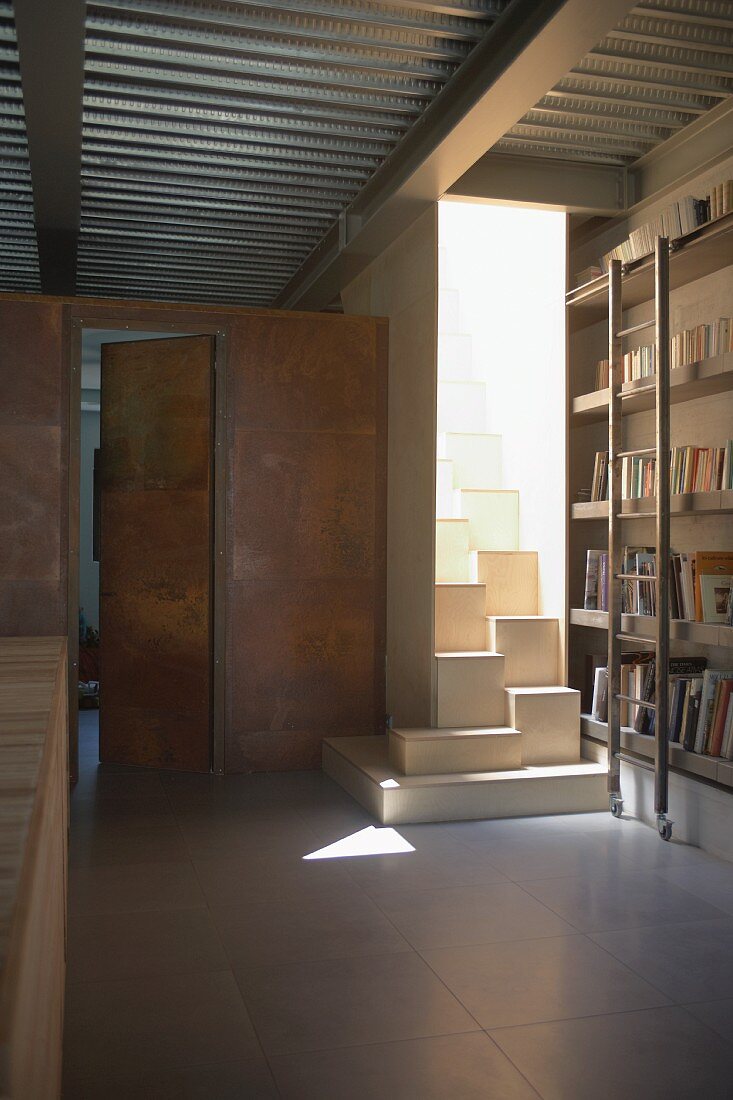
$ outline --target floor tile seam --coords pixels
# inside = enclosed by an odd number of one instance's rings
[[[309,1048],[305,1050],[291,1051],[283,1051],[273,1055],[273,1059],[291,1059],[305,1057],[312,1054],[326,1054],[345,1051],[360,1050],[366,1048],[387,1046],[394,1047],[405,1044],[420,1042],[433,1039],[448,1039],[479,1035],[490,1038],[485,1030],[478,1025],[475,1029],[461,1031],[441,1032],[434,1034],[395,1039],[380,1039],[366,1040],[365,1042],[342,1044],[335,1046],[329,1045]],[[403,1100],[403,1098],[395,1097],[394,1100]]]
[[[172,1073],[186,1072],[192,1070],[251,1064],[256,1059],[252,1057],[233,1058],[177,1063],[173,1065],[165,1066],[154,1069],[141,1069],[141,1076],[149,1076],[153,1077],[162,1076]],[[130,1073],[124,1073],[108,1076],[105,1072],[104,1084],[126,1083],[130,1078]],[[84,1084],[88,1082],[94,1083],[99,1080],[99,1074],[90,1074],[80,1073],[75,1075],[77,1082]]]
[[[477,888],[502,887],[519,885],[506,878],[498,881],[494,880],[486,882],[466,882],[439,884],[433,886],[384,890],[380,888],[369,888],[357,882],[365,894],[378,905],[377,898],[387,894],[408,896],[406,895],[428,894],[447,891]],[[379,891],[372,894],[369,889]]]
[[[235,975],[238,970],[243,971],[263,970],[272,967],[294,966],[342,961],[352,959],[357,960],[396,956],[404,956],[410,954],[418,954],[417,950],[402,936],[403,941],[405,946],[397,949],[387,950],[383,947],[357,952],[343,951],[333,954],[312,956],[310,955],[297,958],[269,963],[250,965],[232,962],[231,957],[224,946],[224,951],[229,963],[229,967]]]
[[[96,911],[85,909],[80,912],[74,904],[69,904],[67,911],[69,915],[78,918],[98,919],[113,916],[134,916],[140,914],[163,913],[199,912],[207,908],[205,900],[202,904],[197,905],[153,906],[140,907],[131,909],[123,908],[118,908]]]
[[[586,938],[596,946],[601,948],[608,956],[621,965],[633,975],[644,982],[658,994],[666,999],[669,1005],[675,1005],[678,1003],[670,995],[664,992],[655,984],[629,964],[618,958],[613,952],[609,950],[602,944],[598,942],[592,937],[607,934],[605,933],[588,933]],[[667,925],[658,927],[669,927]],[[616,930],[622,932],[627,930]],[[656,927],[654,926],[644,926],[647,927]],[[677,922],[680,923],[688,923],[686,922]]]
[[[566,1024],[588,1020],[603,1019],[607,1017],[620,1017],[649,1012],[665,1012],[685,1007],[674,1002],[669,1004],[658,1005],[641,1008],[614,1009],[609,1011],[588,1013],[584,1015],[570,1016],[539,1020],[517,1024],[511,1024],[482,1029],[492,1038],[502,1033],[543,1026],[549,1024]],[[500,1039],[496,1038],[495,1042],[499,1043]]]
[[[112,977],[88,979],[75,979],[67,975],[66,984],[67,988],[93,987],[97,986],[118,985],[143,981],[150,979],[169,978],[179,978],[200,977],[215,974],[234,974],[230,965],[225,966],[191,970],[186,970],[175,969],[162,971],[141,973],[122,977]]]

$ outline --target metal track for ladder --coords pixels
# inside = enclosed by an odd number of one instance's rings
[[[611,813],[620,817],[623,806],[620,782],[621,761],[649,769],[649,765],[621,753],[620,701],[627,700],[655,711],[655,812],[660,836],[667,841],[672,837],[672,823],[668,818],[669,741],[668,736],[670,515],[670,389],[669,354],[669,238],[657,237],[655,247],[655,321],[622,329],[622,266],[619,260],[611,260],[609,274],[609,437],[608,486],[609,492],[608,559],[609,583],[608,610],[608,786]],[[622,573],[622,507],[621,462],[625,455],[654,454],[656,459],[656,503],[654,515],[656,520],[656,556],[654,577]],[[655,329],[655,447],[623,451],[623,405],[622,380],[623,338],[653,324]],[[621,694],[621,651],[624,640],[652,647],[655,653],[655,704],[635,699]],[[656,589],[656,626],[652,637],[624,634],[622,627],[622,583],[624,579],[643,580],[654,584]]]

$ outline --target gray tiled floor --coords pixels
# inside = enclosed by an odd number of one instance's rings
[[[398,828],[414,852],[304,862],[303,856],[374,824],[364,810],[319,772],[215,778],[97,767],[94,718],[84,715],[82,777],[72,797],[69,944],[64,1093],[66,1100],[266,1100],[383,1100],[563,1100],[729,1098],[733,1092],[733,866],[680,844],[665,844],[647,827],[601,814]]]

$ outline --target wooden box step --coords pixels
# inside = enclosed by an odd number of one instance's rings
[[[473,550],[517,550],[519,538],[519,493],[513,490],[475,489],[461,489],[454,490],[455,497],[454,514],[469,520],[469,548]]]
[[[460,432],[445,432],[438,436],[438,458],[452,460],[454,471],[454,484],[457,488],[500,489],[502,485],[502,435],[485,433],[473,433],[464,430]]]
[[[522,767],[521,736],[517,730],[507,727],[470,727],[449,729],[394,729],[389,732],[389,761],[395,770],[405,775],[419,775],[482,772],[513,770]]]
[[[464,381],[473,379],[472,368],[472,338],[470,334],[454,332],[439,332],[438,339],[438,380],[443,381]]]
[[[488,616],[487,621],[487,632],[486,645],[490,650],[502,653],[505,658],[505,683],[507,687],[554,685],[558,683],[559,635],[559,624],[556,618],[540,616]]]
[[[487,616],[533,616],[539,614],[538,581],[538,555],[536,551],[495,551],[479,550],[474,552],[476,561],[476,578],[486,585],[486,605],[485,612]]]
[[[437,519],[436,524],[436,581],[441,583],[446,582],[466,582],[470,581],[469,526],[468,519]]]
[[[463,431],[480,434],[485,432],[487,416],[486,401],[486,383],[482,381],[438,381],[437,394],[437,429],[439,433]]]
[[[454,500],[453,465],[451,461],[439,459],[436,465],[436,519],[453,518]]]
[[[451,652],[480,651],[486,646],[486,630],[484,610],[485,604],[485,586],[477,583],[435,583],[435,652]]]
[[[323,742],[323,770],[359,802],[383,825],[483,819],[608,810],[605,764],[587,761],[570,764],[481,773],[446,773],[423,776],[404,776],[389,763],[387,736],[330,737]]]
[[[504,657],[496,653],[484,650],[460,652],[436,652],[436,725],[440,728],[450,728],[476,726],[498,726],[504,724]]]
[[[524,765],[550,765],[576,762],[580,756],[580,692],[566,687],[556,686],[527,686],[523,687],[507,687],[505,692],[506,698],[505,719],[506,723],[520,730],[522,737],[522,760]]]

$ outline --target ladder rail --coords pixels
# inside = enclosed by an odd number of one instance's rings
[[[656,364],[656,408],[655,412],[657,488],[656,501],[656,584],[657,593],[655,693],[655,810],[658,820],[666,815],[668,810],[669,763],[668,713],[669,709],[669,658],[670,642],[669,619],[670,523],[670,382],[669,359],[670,338],[669,327],[669,240],[665,237],[657,237],[655,244],[655,316]]]
[[[622,571],[621,462],[620,453],[623,447],[623,417],[621,397],[622,377],[622,281],[620,260],[611,260],[609,268],[609,416],[608,422],[609,440],[608,483],[609,505],[608,540],[608,570],[609,574],[608,617],[607,695],[608,705],[608,789],[612,806],[621,796],[620,775],[621,727],[620,721],[621,663],[622,642],[619,637],[622,625],[621,607],[622,587],[619,575]]]

